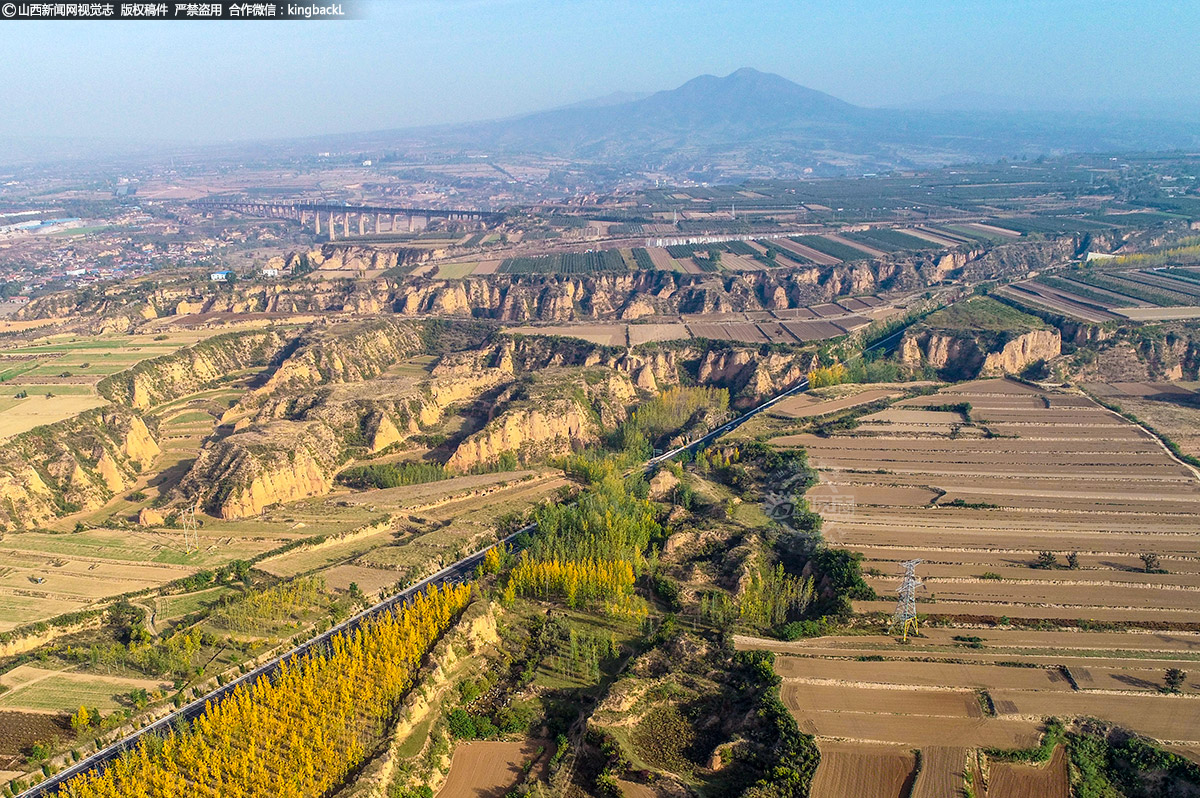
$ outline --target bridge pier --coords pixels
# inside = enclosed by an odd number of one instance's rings
[[[450,226],[472,223],[479,228],[485,228],[493,221],[498,221],[503,217],[498,213],[460,209],[395,208],[366,205],[351,206],[310,202],[294,202],[251,201],[234,199],[223,201],[215,198],[190,203],[207,211],[222,209],[242,214],[273,219],[291,219],[307,229],[311,215],[312,228],[318,236],[326,232],[331,240],[351,237],[351,215],[356,215],[359,235],[365,237],[372,228],[376,234],[424,231],[434,218],[454,223]]]

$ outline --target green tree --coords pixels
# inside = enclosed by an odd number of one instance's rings
[[[1041,569],[1054,569],[1058,568],[1057,556],[1053,553],[1049,551],[1042,551],[1038,553],[1037,559],[1033,567]]]
[[[1180,692],[1186,680],[1187,674],[1183,670],[1175,668],[1171,668],[1166,670],[1164,678],[1164,688],[1165,692],[1176,693]]]

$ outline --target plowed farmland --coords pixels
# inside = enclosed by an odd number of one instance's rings
[[[903,798],[908,795],[912,782],[915,758],[910,752],[899,749],[843,746],[823,747],[821,761],[812,785],[811,794],[813,798],[860,798],[864,796],[883,798]]]
[[[804,730],[841,749],[824,775],[832,776],[848,744],[923,747],[954,744],[955,773],[943,762],[917,782],[925,794],[955,782],[961,788],[964,748],[1018,748],[1034,743],[1046,718],[1095,718],[1109,721],[1185,751],[1200,745],[1200,479],[1193,468],[1175,458],[1153,434],[1074,390],[1044,390],[1011,380],[979,380],[898,402],[834,433],[777,436],[771,442],[779,448],[804,448],[821,481],[807,496],[825,518],[825,540],[863,554],[863,572],[879,599],[854,602],[855,626],[875,633],[825,636],[788,643],[738,638],[738,647],[774,649],[785,703]],[[993,763],[988,796],[1067,795],[1066,765],[1061,751],[1043,767]],[[904,560],[919,559],[921,633],[904,644],[886,633]],[[1172,667],[1189,673],[1179,695],[1162,692],[1164,672]]]

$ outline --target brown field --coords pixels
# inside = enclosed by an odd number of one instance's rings
[[[863,392],[835,399],[817,399],[807,394],[799,394],[774,405],[770,410],[770,414],[793,418],[810,418],[872,402],[884,398],[897,395],[893,392],[885,390],[869,390]]]
[[[1162,321],[1200,319],[1200,306],[1173,306],[1169,307],[1141,308],[1137,307],[1114,309],[1113,312],[1132,320],[1139,321]]]
[[[823,532],[830,543],[863,553],[866,579],[881,598],[854,602],[856,613],[891,616],[902,560],[921,558],[918,609],[926,618],[923,634],[902,647],[886,633],[851,635],[783,643],[738,639],[737,646],[775,649],[786,702],[807,730],[820,736],[921,745],[939,742],[904,730],[905,717],[933,721],[965,746],[1023,744],[1042,717],[1098,717],[1176,744],[1195,744],[1200,733],[1200,677],[1188,677],[1183,697],[1158,693],[1166,668],[1195,672],[1200,655],[1200,485],[1195,471],[1174,459],[1154,436],[1078,393],[1044,391],[1010,380],[983,380],[949,387],[934,395],[903,400],[887,410],[866,416],[856,429],[823,438],[812,435],[780,435],[772,444],[805,448],[822,481],[808,496],[826,520]],[[1000,717],[970,715],[975,689],[990,691]],[[969,415],[921,409],[958,401],[971,402]],[[1153,405],[1153,386],[1130,385],[1131,400]],[[1146,573],[1139,555],[1153,552],[1167,573]],[[1033,568],[1040,550],[1057,554],[1059,568]],[[1083,631],[1088,622],[1112,622],[1117,629]],[[1066,553],[1078,553],[1078,569],[1066,569]],[[928,623],[940,618],[955,624],[947,629]]]
[[[1017,238],[1021,237],[1021,233],[1006,228],[984,223],[967,223],[962,226],[975,229],[983,232],[996,234],[1011,238]]]
[[[632,324],[628,326],[629,343],[633,346],[650,342],[673,340],[685,340],[691,337],[686,326],[680,323],[674,324]]]
[[[444,784],[437,794],[446,798],[501,798],[520,782],[524,774],[524,765],[531,761],[549,759],[551,746],[544,741],[528,740],[521,742],[493,741],[476,741],[459,743],[455,748],[449,773]]]
[[[1007,691],[994,691],[992,695],[999,716],[1039,716],[1048,714],[1060,717],[1100,717],[1157,739],[1176,742],[1196,742],[1200,735],[1200,700],[1193,696],[1155,694],[1121,695],[1083,692],[1063,693],[1050,696]]]
[[[917,777],[911,794],[911,798],[945,798],[961,794],[964,783],[964,772],[967,766],[968,749],[962,747],[930,746],[922,750],[921,771]]]
[[[776,317],[782,320],[809,320],[817,318],[816,314],[807,307],[783,309],[772,311]]]
[[[848,333],[862,328],[870,324],[870,320],[864,317],[856,315],[852,315],[835,319],[831,322],[836,326]]]
[[[625,325],[617,324],[580,324],[576,325],[542,326],[528,326],[507,328],[505,331],[513,334],[575,337],[604,346],[624,346],[626,341]]]
[[[17,711],[0,710],[0,771],[12,770],[23,763],[30,747],[34,744],[56,738],[70,738],[72,734],[67,716]]]
[[[834,303],[817,304],[809,307],[818,317],[825,318],[842,316],[846,313],[845,309]]]
[[[765,265],[749,256],[741,255],[737,255],[726,252],[722,254],[721,267],[727,270],[734,271],[762,271],[767,268]]]
[[[806,320],[784,322],[782,326],[802,341],[822,340],[836,337],[846,334],[843,330],[830,322],[821,320],[807,321]]]
[[[958,246],[960,242],[952,239],[941,233],[935,233],[919,228],[902,228],[901,232],[941,246],[952,248]]]
[[[882,662],[782,656],[777,659],[776,670],[785,679],[844,682],[859,685],[894,685],[909,688],[927,687],[951,689],[981,689],[989,687],[1029,690],[1072,690],[1071,685],[1061,673],[1054,669],[1036,667],[1030,668],[993,665],[933,662]],[[786,651],[794,643],[778,643],[779,649],[772,645],[772,649]],[[753,647],[769,647],[762,643],[754,642]]]
[[[804,682],[787,681],[781,688],[782,699],[789,709],[802,712],[807,708],[818,708],[823,712],[875,713],[945,717],[982,717],[982,710],[973,690],[906,690],[898,691],[887,688],[846,687]]]
[[[822,744],[821,748],[821,760],[811,787],[811,798],[907,798],[911,786],[916,757],[911,752],[898,749],[841,744]]]
[[[883,714],[810,711],[794,713],[801,731],[819,737],[878,744],[893,744],[920,747],[945,744],[949,739],[970,747],[1018,748],[1033,747],[1040,737],[1041,722],[995,718],[951,718],[922,716],[916,717]]]
[[[1118,316],[1094,305],[1085,304],[1081,301],[1074,301],[1060,294],[1052,293],[1050,289],[1039,284],[1027,282],[998,287],[997,292],[1022,302],[1039,306],[1093,323],[1100,323],[1118,318]]]
[[[759,321],[757,326],[761,333],[770,341],[774,343],[796,343],[796,338],[790,333],[778,322],[773,322]]]
[[[654,247],[649,247],[647,251],[655,267],[660,270],[667,271],[680,271],[681,267],[677,263],[664,248]]]
[[[1109,401],[1118,405],[1123,411],[1131,413],[1162,434],[1172,439],[1186,455],[1200,456],[1200,396],[1175,386],[1142,383],[1137,385],[1123,384],[1122,395],[1109,396]],[[1140,396],[1133,392],[1141,388]]]
[[[851,313],[870,309],[872,306],[858,298],[847,298],[837,300],[837,304],[844,308]]]
[[[652,788],[646,785],[618,779],[617,783],[621,791],[622,798],[658,798],[658,793]]]
[[[49,398],[26,388],[30,394],[29,398],[18,401],[0,411],[0,440],[8,438],[39,426],[74,417],[87,410],[105,405],[107,401],[95,395],[55,395]]]
[[[717,340],[729,340],[747,343],[763,343],[769,341],[755,324],[746,322],[716,323],[688,322],[687,327],[695,337]]]
[[[1069,798],[1070,793],[1065,752],[1061,746],[1055,750],[1049,762],[1042,765],[1032,765],[1003,762],[992,763],[989,769],[990,773],[987,794],[988,798],[1060,798]]]

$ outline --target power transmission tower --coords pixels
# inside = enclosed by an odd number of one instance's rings
[[[191,507],[181,511],[181,520],[183,525],[184,543],[184,547],[185,553],[190,553],[194,551],[198,551],[200,547],[199,543],[198,534],[199,521],[196,516],[196,510],[199,503],[199,498]]]
[[[889,632],[899,629],[902,636],[902,640],[906,642],[910,629],[914,635],[919,633],[916,605],[916,591],[923,584],[915,572],[916,567],[923,560],[915,559],[901,563],[904,570],[902,585],[896,590],[899,594],[898,604],[889,628]]]

